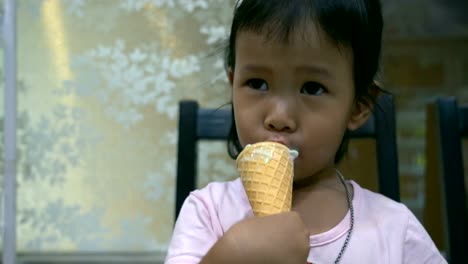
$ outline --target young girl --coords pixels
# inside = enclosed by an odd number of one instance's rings
[[[346,131],[356,129],[366,121],[370,114],[380,90],[373,80],[378,69],[383,25],[379,0],[242,0],[236,5],[226,57],[228,75],[232,88],[234,121],[228,152],[234,158],[245,145],[263,141],[279,142],[299,152],[299,156],[294,162],[293,208],[291,212],[255,218],[240,179],[225,183],[213,183],[202,189],[192,192],[185,201],[176,224],[166,260],[166,264],[187,263],[354,263],[446,263],[427,233],[407,207],[381,195],[362,188],[355,181],[345,181],[335,167],[342,157],[347,144]]]

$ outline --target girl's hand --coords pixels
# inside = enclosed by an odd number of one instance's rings
[[[299,215],[295,212],[290,212],[264,217],[256,217],[247,219],[236,224],[227,232],[223,238],[230,249],[232,250],[233,258],[237,260],[236,263],[281,263],[302,264],[306,263],[309,250],[309,232]]]

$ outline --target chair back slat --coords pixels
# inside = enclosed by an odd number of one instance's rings
[[[461,106],[463,107],[459,107],[458,112],[459,128],[461,136],[465,138],[468,138],[468,106]]]
[[[225,109],[200,109],[198,112],[198,120],[197,133],[198,139],[209,140],[226,140],[229,134],[230,129],[232,120],[231,110]]]
[[[376,139],[377,161],[379,189],[379,192],[392,199],[399,202],[400,200],[399,172],[398,163],[397,142],[395,108],[393,98],[392,96],[380,96],[378,103],[378,108],[374,111],[375,123],[375,128],[374,135]]]
[[[465,247],[468,243],[468,210],[466,198],[467,197],[463,165],[462,141],[462,137],[466,135],[466,128],[468,125],[466,108],[458,108],[455,97],[436,99],[435,110],[437,133],[437,143],[439,151],[441,166],[440,180],[442,187],[441,191],[444,202],[445,212],[444,216],[446,225],[446,241],[449,263],[467,263],[463,261],[468,260],[468,252]]]

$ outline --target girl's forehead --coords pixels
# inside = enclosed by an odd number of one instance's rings
[[[340,44],[335,41],[324,31],[314,23],[308,23],[305,25],[299,25],[288,32],[281,32],[277,30],[272,26],[266,26],[258,30],[253,30],[245,29],[241,30],[237,33],[236,44],[236,49],[240,46],[246,45],[251,46],[255,44],[260,44],[266,47],[271,47],[273,46],[284,49],[301,47],[300,48],[305,51],[320,50],[329,53],[334,53],[336,52],[348,59],[352,58],[352,51],[350,47]],[[244,42],[243,44],[239,42]]]
[[[236,46],[236,65],[242,68],[252,65],[261,65],[284,70],[295,70],[308,68],[311,66],[323,68],[327,68],[328,72],[338,73],[346,75],[344,72],[352,69],[352,59],[344,54],[332,43],[312,43],[312,41],[303,41],[302,38],[296,39],[288,43],[279,42],[272,40],[265,42],[265,37],[252,32],[243,32],[239,37],[239,41]]]
[[[287,40],[278,38],[263,31],[258,32],[254,31],[242,31],[238,33],[235,54],[235,60],[238,67],[242,68],[253,65],[262,65],[265,67],[272,67],[283,72],[291,70],[305,72],[303,69],[310,68],[321,69],[326,69],[327,75],[336,77],[341,76],[347,80],[347,76],[352,76],[353,62],[353,54],[345,49],[340,49],[335,43],[324,36],[325,33],[321,32],[315,28],[310,28],[308,31],[304,30],[299,30],[290,34]]]
[[[340,48],[344,45],[339,44],[335,41],[322,29],[320,25],[312,21],[303,21],[291,27],[286,28],[279,25],[280,21],[266,24],[260,27],[254,29],[248,28],[240,28],[236,38],[239,39],[239,35],[246,32],[253,33],[262,38],[265,44],[272,43],[281,43],[285,45],[300,42],[314,46],[318,44],[332,44]]]

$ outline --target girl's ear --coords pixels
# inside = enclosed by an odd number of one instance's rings
[[[368,87],[369,97],[367,98],[362,98],[359,100],[355,100],[351,116],[348,122],[348,130],[355,130],[362,126],[368,119],[371,115],[373,110],[374,110],[375,104],[379,96],[382,94],[383,90],[380,83],[378,81],[374,80],[370,85],[369,89]]]
[[[227,70],[227,75],[229,82],[231,86],[233,85],[234,73],[232,69],[232,68],[229,67]]]
[[[347,126],[349,130],[355,130],[362,126],[368,119],[371,115],[373,109],[373,105],[369,102],[365,103],[357,101],[354,104],[352,112]]]

